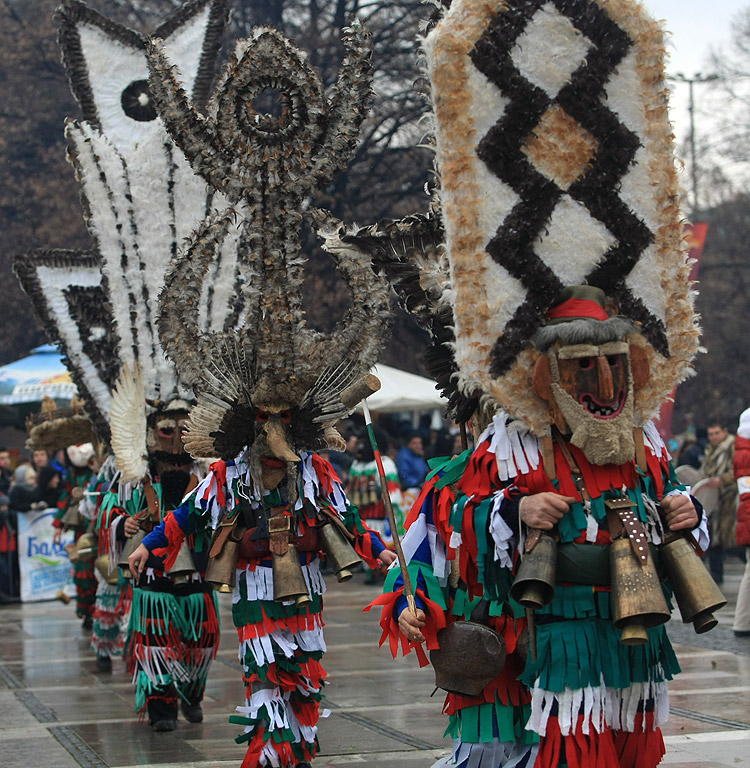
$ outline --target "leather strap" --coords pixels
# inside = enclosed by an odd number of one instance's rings
[[[271,553],[281,556],[287,553],[289,547],[291,532],[291,513],[286,506],[271,507],[268,520],[269,538],[269,549]]]
[[[144,493],[147,503],[148,515],[152,522],[159,523],[160,521],[160,505],[158,496],[149,479],[144,484]]]
[[[605,499],[610,537],[614,540],[624,535],[629,539],[633,552],[643,565],[647,562],[649,554],[648,539],[642,524],[634,510],[634,504],[627,496],[623,495],[615,499]],[[571,470],[576,487],[584,500],[590,502],[591,498],[586,488],[582,473],[576,463],[565,440],[557,428],[553,426],[560,448]]]

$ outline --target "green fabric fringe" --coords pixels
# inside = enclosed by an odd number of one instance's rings
[[[621,633],[607,620],[596,618],[577,618],[572,620],[537,624],[537,661],[527,658],[525,670],[520,679],[526,685],[533,686],[538,679],[539,686],[547,691],[562,692],[565,688],[576,689],[603,684],[608,687],[625,688],[636,682],[662,682],[670,679],[681,670],[663,625],[648,630],[649,641],[641,646],[626,646],[619,642]]]
[[[494,702],[487,702],[461,709],[449,717],[449,723],[443,735],[469,743],[490,743],[496,738],[504,742],[519,742],[525,744],[533,744],[539,741],[538,734],[524,729],[530,713],[530,705],[518,707],[503,704],[496,698]],[[497,726],[498,736],[495,732],[495,722]]]

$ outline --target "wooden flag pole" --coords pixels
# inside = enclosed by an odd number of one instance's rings
[[[417,611],[412,584],[404,555],[388,488],[380,451],[375,436],[370,412],[365,398],[362,403],[367,432],[373,451],[380,479],[382,498],[391,528],[392,535],[401,570],[404,587],[404,593],[407,599],[408,606],[416,617]]]

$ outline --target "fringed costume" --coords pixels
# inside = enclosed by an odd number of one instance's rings
[[[117,565],[125,538],[121,525],[123,521],[110,504],[103,505],[105,497],[110,490],[115,479],[115,468],[114,457],[110,456],[91,483],[91,490],[95,508],[95,521],[94,530],[97,536],[97,558],[95,562],[99,581],[97,589],[92,638],[92,648],[97,655],[97,667],[103,671],[111,671],[111,659],[123,655],[132,600],[132,584],[122,574]]]
[[[79,511],[86,491],[94,475],[93,471],[86,463],[91,454],[84,457],[84,466],[72,466],[66,480],[58,505],[58,511],[53,522],[54,527],[62,529],[72,529],[74,533],[74,542],[78,542],[81,536],[90,529],[92,521]],[[76,559],[72,566],[73,570],[73,580],[76,591],[76,615],[83,620],[84,627],[88,629],[92,627],[97,588],[97,581],[95,573],[93,559]],[[69,520],[77,517],[77,522],[64,522],[66,514]],[[75,450],[79,446],[70,446]]]
[[[132,592],[132,606],[128,628],[126,659],[136,687],[136,710],[143,715],[147,714],[151,723],[177,720],[178,703],[183,701],[183,709],[187,712],[201,705],[209,668],[218,651],[219,635],[218,607],[212,588],[203,581],[200,571],[205,571],[207,553],[202,537],[191,536],[187,546],[193,555],[175,571],[168,572],[174,564],[164,565],[156,559],[137,582]],[[123,500],[116,491],[109,492],[102,506],[102,514],[112,521],[110,534],[116,539],[126,516],[134,519],[146,517],[145,525],[161,522],[151,518],[151,512],[162,509],[164,517],[174,503],[163,498],[162,484],[156,481],[132,490],[129,497]]]
[[[158,112],[197,173],[230,200],[232,208],[206,218],[174,262],[160,298],[159,326],[162,343],[182,378],[198,393],[185,436],[185,447],[194,458],[219,458],[195,493],[129,556],[135,571],[158,553],[169,567],[186,532],[213,531],[207,578],[223,591],[231,591],[248,698],[233,719],[245,728],[238,741],[248,743],[244,768],[305,766],[317,753],[317,729],[324,676],[321,607],[324,584],[320,576],[318,550],[325,550],[340,580],[348,579],[359,556],[371,566],[394,559],[377,535],[365,528],[328,462],[313,452],[317,449],[346,447],[334,425],[380,385],[369,372],[384,342],[388,302],[387,284],[373,272],[368,255],[339,243],[342,224],[323,211],[306,209],[305,201],[346,166],[353,153],[370,89],[370,41],[357,24],[343,34],[347,53],[330,97],[304,54],[274,29],[258,28],[251,39],[239,41],[220,78],[204,118],[178,84],[167,48],[155,41],[150,48],[151,89]],[[299,230],[304,216],[330,248],[334,263],[351,290],[352,305],[330,336],[306,327],[302,301],[304,262]],[[198,315],[184,310],[197,305],[233,236],[241,272],[236,295],[224,298],[235,320],[210,333],[197,324]],[[253,100],[267,89],[270,76],[288,107],[279,116],[253,111]]]
[[[667,682],[679,669],[663,626],[671,614],[666,599],[673,590],[684,619],[702,633],[715,623],[709,612],[724,603],[718,592],[694,615],[684,596],[692,578],[681,578],[670,553],[686,547],[697,576],[710,578],[694,552],[708,543],[700,508],[675,480],[665,447],[649,419],[689,371],[699,336],[683,249],[671,131],[665,100],[663,35],[658,25],[631,0],[582,0],[574,2],[453,0],[422,41],[434,108],[436,168],[439,184],[430,212],[343,233],[341,243],[371,251],[405,306],[431,335],[428,363],[457,421],[471,421],[477,443],[473,454],[438,463],[408,521],[404,544],[419,608],[408,610],[400,575],[391,574],[381,599],[383,640],[428,659],[415,640],[424,640],[441,686],[450,691],[467,687],[446,676],[446,656],[468,617],[485,626],[473,634],[504,648],[505,664],[475,700],[449,692],[445,710],[457,741],[453,762],[462,767],[655,766],[665,752],[659,726],[668,715]]]
[[[362,524],[356,509],[350,505],[331,464],[318,455],[302,452],[293,501],[287,488],[259,489],[253,482],[245,455],[232,462],[218,462],[190,498],[157,530],[143,541],[153,556],[163,556],[168,567],[188,531],[226,526],[234,520],[243,527],[233,597],[233,618],[240,644],[239,657],[243,665],[247,699],[230,721],[245,727],[237,742],[249,744],[243,767],[290,765],[313,759],[318,750],[316,733],[325,674],[321,661],[325,648],[321,610],[325,584],[321,576],[317,524],[333,514],[352,535],[357,554],[372,568],[377,567],[377,557],[385,548],[380,538]],[[274,578],[266,516],[288,516],[310,601],[299,605],[292,601],[274,601]]]

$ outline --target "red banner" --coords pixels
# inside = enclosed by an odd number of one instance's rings
[[[683,234],[688,250],[688,260],[693,260],[689,277],[691,283],[696,282],[701,258],[703,253],[709,223],[703,222],[685,223]],[[670,398],[662,404],[658,415],[654,421],[665,443],[672,437],[672,418],[676,388],[672,392]]]

